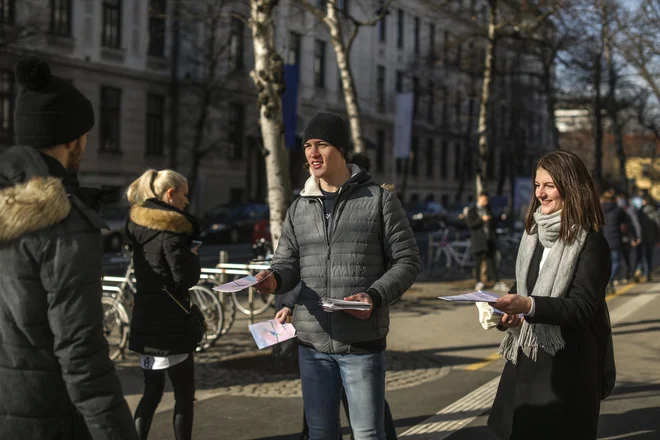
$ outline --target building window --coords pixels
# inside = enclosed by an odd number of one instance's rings
[[[404,84],[404,73],[401,71],[396,71],[395,86],[395,90],[398,94],[403,92]]]
[[[429,50],[428,54],[432,59],[435,55],[435,27],[434,23],[429,23]]]
[[[163,57],[165,53],[166,2],[167,0],[150,0],[149,5],[149,35],[148,56]]]
[[[462,43],[459,43],[457,47],[456,53],[455,64],[456,69],[461,69],[462,49]]]
[[[326,42],[319,40],[315,40],[314,61],[314,83],[317,88],[325,88],[325,80],[326,62],[325,58],[326,48]]]
[[[377,152],[376,157],[376,172],[384,172],[385,168],[385,130],[376,130],[376,144],[377,142],[376,149]]]
[[[434,178],[434,143],[433,138],[428,138],[427,141],[425,158],[426,164],[426,176],[430,178]]]
[[[329,0],[317,0],[316,3],[317,7],[322,10],[327,11],[327,1]]]
[[[301,34],[294,32],[289,32],[289,40],[287,56],[287,64],[292,65],[300,65],[302,37]]]
[[[245,108],[243,104],[235,103],[230,103],[229,106],[228,129],[228,137],[230,145],[230,158],[235,159],[242,159],[244,155],[243,147],[244,127],[244,120]]]
[[[449,96],[448,89],[445,85],[442,88],[442,113],[441,118],[442,120],[441,125],[442,123],[442,128],[446,130],[448,127],[448,116]]]
[[[0,0],[0,24],[7,25],[13,25],[15,21],[15,0]]]
[[[428,84],[428,102],[427,117],[427,121],[430,125],[434,123],[435,115],[435,107],[434,109],[435,100],[434,83],[431,79]]]
[[[71,36],[72,5],[72,0],[51,0],[50,3],[51,8],[50,11],[50,33],[55,35],[68,37]]]
[[[414,53],[419,55],[420,51],[420,20],[417,16],[414,19]]]
[[[402,49],[404,46],[404,12],[402,9],[398,9],[397,12],[397,48]]]
[[[448,169],[448,144],[446,140],[443,140],[441,146],[441,150],[440,177],[443,179],[447,179]]]
[[[349,13],[349,0],[337,0],[335,4],[336,4],[338,10],[341,11],[346,17]]]
[[[107,47],[116,48],[120,48],[121,38],[121,15],[120,0],[104,0],[103,2],[102,21],[103,19],[102,28],[102,45]]]
[[[376,93],[376,107],[378,112],[383,113],[385,110],[385,83],[386,79],[385,77],[386,73],[385,66],[377,66]]]
[[[13,72],[12,70],[0,70],[0,145],[12,145],[14,142],[13,117],[15,94]]]
[[[410,171],[413,176],[418,176],[419,152],[419,139],[415,136],[413,136],[411,142],[411,158]]]
[[[147,96],[146,132],[146,155],[162,156],[164,153],[164,126],[165,104],[165,99],[163,95],[149,93]]]
[[[454,145],[455,164],[454,169],[454,178],[455,180],[459,180],[462,172],[461,149],[461,147],[460,142],[455,142]]]
[[[101,87],[101,111],[100,120],[101,124],[100,131],[100,150],[106,152],[120,152],[120,128],[121,106],[121,90],[113,87]]]
[[[377,22],[377,26],[378,38],[380,42],[386,42],[387,32],[387,15],[383,15],[381,19]]]
[[[417,116],[418,114],[419,107],[420,87],[420,81],[418,77],[413,77],[413,117]]]
[[[231,72],[238,71],[244,67],[244,23],[242,19],[233,16],[231,20],[230,30],[229,53],[229,68]]]
[[[462,96],[460,92],[458,92],[456,96],[455,107],[455,127],[458,132],[460,129],[461,118],[462,102]]]
[[[450,33],[449,31],[445,31],[444,35],[443,48],[443,66],[447,66],[447,61],[449,57],[449,47],[451,36],[450,38]]]

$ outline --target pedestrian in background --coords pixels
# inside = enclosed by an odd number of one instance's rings
[[[641,242],[642,232],[636,209],[630,204],[626,193],[620,192],[617,197],[617,204],[625,212],[627,219],[621,233],[622,237],[621,244],[621,260],[625,268],[621,267],[619,272],[624,274],[618,277],[618,283],[624,284],[633,279],[633,274],[636,261],[636,251],[637,247]],[[615,278],[615,284],[617,281]]]
[[[605,222],[603,229],[603,233],[608,243],[610,250],[610,257],[612,262],[611,275],[608,284],[608,290],[611,294],[615,290],[613,282],[615,277],[618,273],[621,263],[621,250],[623,243],[623,236],[622,231],[627,230],[627,217],[624,210],[617,205],[616,198],[616,192],[612,189],[608,189],[602,194],[601,201],[601,206],[604,214]]]
[[[372,181],[369,175],[358,167],[346,164],[346,154],[350,138],[347,124],[338,116],[319,112],[310,122],[304,131],[303,146],[312,173],[299,197],[289,208],[279,243],[272,261],[271,271],[261,271],[256,277],[262,281],[255,286],[260,293],[289,292],[302,280],[301,289],[294,311],[294,319],[299,341],[299,362],[305,411],[311,439],[336,439],[339,434],[338,422],[342,388],[346,390],[350,411],[351,426],[356,439],[384,439],[385,349],[389,323],[389,305],[396,301],[414,283],[420,267],[419,251],[412,230],[398,198]],[[366,303],[370,309],[325,312],[318,301],[325,297]]]
[[[642,233],[642,238],[641,243],[638,247],[637,258],[637,269],[641,270],[642,277],[638,281],[652,282],[652,278],[654,255],[656,244],[660,239],[660,215],[657,211],[653,199],[647,194],[641,198],[641,208],[637,211]]]
[[[173,427],[176,440],[186,440],[192,438],[194,390],[194,353],[199,339],[191,325],[191,303],[188,289],[197,284],[201,271],[200,261],[192,242],[200,233],[199,220],[183,211],[188,204],[188,183],[184,176],[172,170],[159,171],[151,169],[130,185],[126,196],[131,205],[129,220],[127,224],[127,235],[132,244],[137,293],[135,298],[130,331],[129,349],[140,354],[140,363],[144,378],[144,391],[135,413],[135,424],[141,440],[147,439],[153,417],[164,391],[166,372],[174,389],[175,406],[173,416]]]
[[[503,371],[495,400],[488,421],[488,426],[501,439],[569,439],[596,440],[601,397],[606,394],[604,369],[605,347],[611,337],[605,294],[611,270],[610,252],[606,239],[600,231],[605,221],[593,179],[579,157],[565,150],[558,150],[541,158],[533,170],[535,191],[528,213],[516,263],[516,282],[511,292],[490,305],[505,313],[497,327],[507,331],[498,351],[507,361]]]
[[[485,286],[481,279],[481,266],[485,262],[487,266],[487,272],[490,279],[495,283],[493,289],[499,291],[508,291],[509,287],[500,281],[498,269],[496,263],[497,248],[496,220],[489,205],[489,197],[487,192],[481,192],[475,206],[469,209],[465,217],[466,224],[470,231],[471,239],[471,247],[475,257],[475,275],[476,279],[475,290],[482,290]]]
[[[76,176],[86,149],[88,132],[94,127],[94,112],[91,102],[69,82],[51,74],[48,64],[38,58],[26,57],[15,66],[15,77],[18,84],[14,117],[15,136],[19,145],[0,153],[0,267],[0,390],[0,438],[50,440],[79,439],[112,440],[137,438],[128,406],[124,398],[103,332],[102,285],[102,238],[100,229],[106,227],[98,214],[85,203]]]

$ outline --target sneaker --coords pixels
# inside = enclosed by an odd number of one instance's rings
[[[614,280],[613,283],[614,286],[618,286],[620,283],[620,281],[618,280]]]
[[[636,269],[634,273],[634,278],[635,282],[639,283],[641,280],[642,273],[640,269]]]
[[[482,282],[477,282],[475,286],[475,291],[477,291],[481,290],[485,288],[485,284]]]
[[[498,291],[504,292],[508,292],[510,290],[510,286],[509,286],[503,282],[499,281],[501,282],[497,282],[493,287],[493,290]]]

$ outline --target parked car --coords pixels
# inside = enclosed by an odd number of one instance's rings
[[[443,220],[447,213],[446,209],[439,203],[435,202],[421,202],[406,211],[411,225],[414,231],[429,231],[438,230],[441,226]]]
[[[102,229],[104,252],[121,252],[123,244],[127,242],[125,229],[129,208],[122,204],[111,204],[107,205],[103,204],[100,208],[99,214],[110,229]]]
[[[269,218],[269,210],[267,204],[255,203],[250,203],[234,207],[222,205],[216,207],[203,216],[202,221],[202,239],[208,241],[215,242],[228,243],[249,242],[252,236],[254,225],[261,220]]]

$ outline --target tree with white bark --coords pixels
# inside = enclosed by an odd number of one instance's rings
[[[259,121],[265,153],[268,191],[268,203],[270,211],[270,230],[272,238],[273,249],[276,249],[282,231],[282,227],[291,198],[291,190],[283,135],[284,131],[282,104],[282,95],[284,88],[283,60],[276,50],[274,12],[279,0],[250,0],[250,18],[248,22],[252,32],[255,65],[250,75],[258,91],[259,113]]]
[[[308,0],[296,0],[304,9],[310,12],[327,27],[335,54],[341,78],[342,90],[347,111],[353,144],[353,150],[357,153],[365,152],[365,144],[362,129],[360,107],[350,58],[353,45],[362,27],[373,27],[385,17],[393,0],[383,0],[378,8],[372,12],[364,12],[374,4],[370,1],[360,4],[360,0],[350,2],[351,10],[347,10],[349,3],[336,0],[327,0],[324,8],[319,8],[318,1]],[[358,18],[357,14],[352,11],[362,10],[367,18]]]

